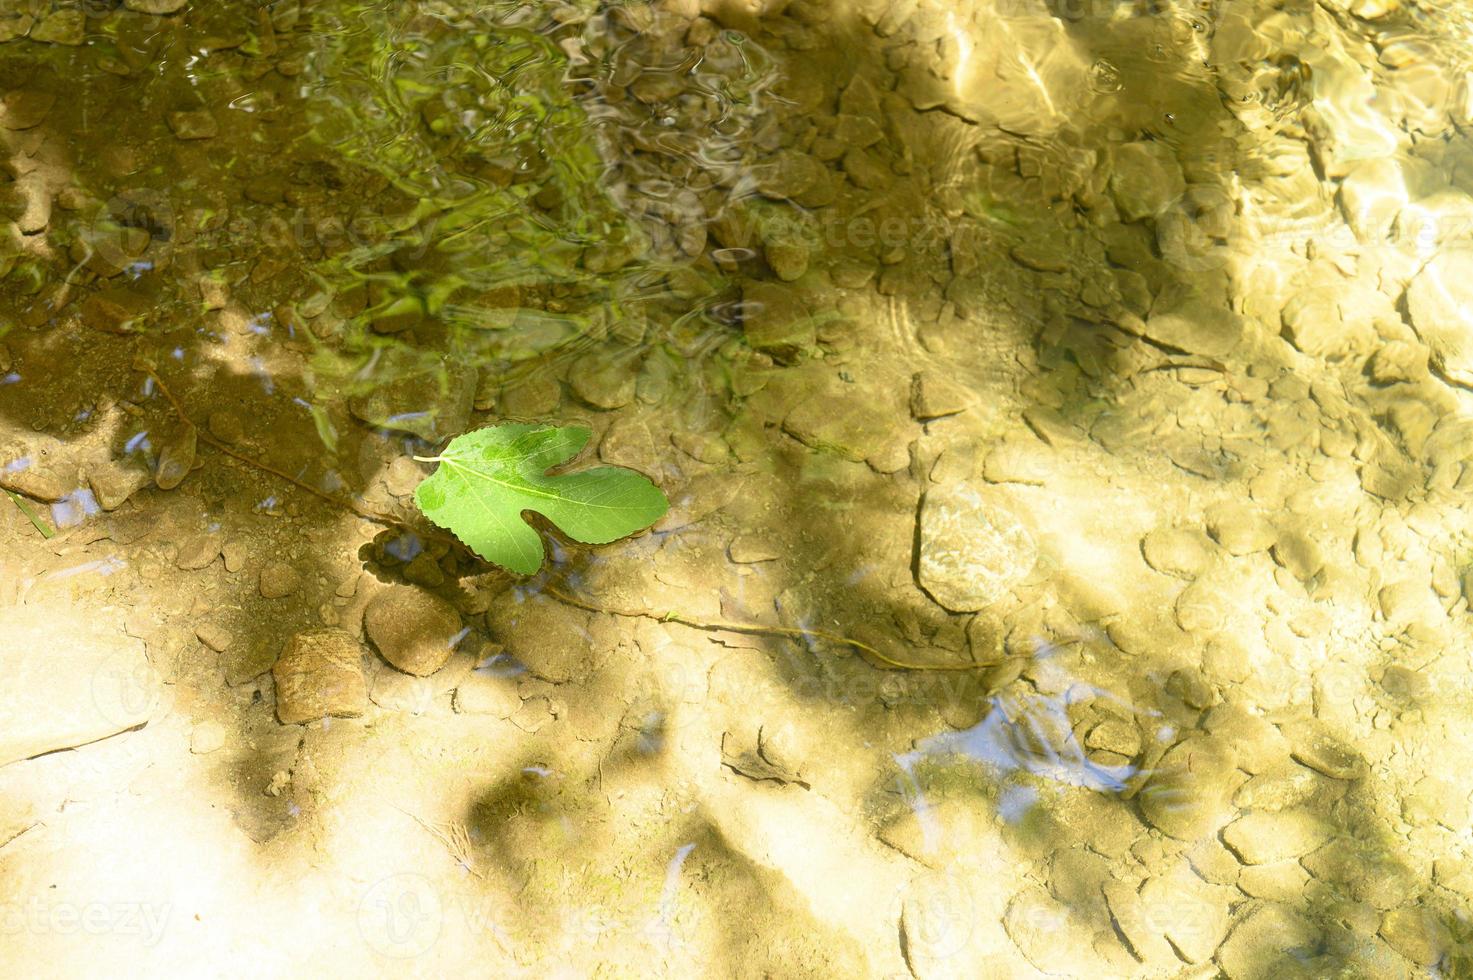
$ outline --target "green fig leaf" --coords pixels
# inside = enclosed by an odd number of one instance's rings
[[[505,423],[473,431],[454,438],[439,456],[427,461],[440,463],[436,471],[416,488],[415,499],[422,512],[436,524],[452,532],[482,558],[520,574],[534,574],[546,557],[542,538],[521,516],[525,510],[542,514],[571,539],[588,544],[608,543],[646,528],[666,513],[669,503],[662,491],[643,475],[622,467],[605,466],[548,476],[548,469],[568,462],[584,448],[592,433],[587,427]]]

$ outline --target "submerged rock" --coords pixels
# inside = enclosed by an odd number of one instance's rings
[[[1128,143],[1117,149],[1110,185],[1117,207],[1124,218],[1130,221],[1154,217],[1164,211],[1186,191],[1186,184],[1181,168],[1169,146],[1161,141]]]
[[[0,612],[0,719],[8,719],[0,728],[0,766],[48,752],[84,745],[145,724],[154,716],[159,702],[159,680],[148,662],[142,643],[116,630],[105,631],[81,617],[50,614],[23,608]]]
[[[405,673],[421,676],[432,674],[445,665],[462,636],[461,619],[454,607],[442,598],[415,588],[396,586],[382,592],[370,601],[365,611],[364,623],[369,639],[389,663]]]
[[[1473,253],[1465,249],[1455,249],[1441,253],[1432,259],[1411,282],[1406,293],[1406,306],[1412,326],[1429,347],[1433,366],[1451,381],[1464,385],[1473,385]]]
[[[939,604],[952,612],[977,612],[991,605],[1032,570],[1038,556],[1037,544],[1024,526],[1006,509],[995,504],[968,484],[958,483],[928,491],[921,509],[917,564],[918,583]]]
[[[288,643],[272,669],[276,692],[278,718],[284,724],[298,724],[317,720],[328,716],[355,717],[363,714],[368,702],[367,688],[361,665],[362,647],[352,635],[341,629],[329,628],[298,633]]]

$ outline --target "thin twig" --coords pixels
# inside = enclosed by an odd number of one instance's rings
[[[627,618],[643,618],[661,622],[672,622],[707,632],[730,632],[748,635],[761,635],[803,639],[812,638],[850,647],[891,668],[916,671],[969,671],[987,668],[986,664],[915,664],[897,660],[883,653],[874,647],[854,638],[815,629],[714,621],[697,620],[672,611],[663,614],[647,610],[630,610],[607,607],[574,597],[545,583],[542,591],[561,602],[588,611]]]
[[[213,447],[238,461],[271,474],[327,502],[347,509],[367,520],[392,526],[405,526],[404,520],[375,510],[350,499],[336,496],[303,481],[269,464],[239,452],[213,436],[194,421],[155,370],[144,361],[135,361],[134,367],[148,376],[168,401],[180,420],[194,428],[198,437]]]

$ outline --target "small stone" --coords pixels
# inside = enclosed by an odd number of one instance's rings
[[[460,714],[487,715],[502,719],[509,719],[521,709],[522,704],[515,682],[511,679],[493,675],[477,669],[454,690],[453,709]]]
[[[368,700],[366,683],[361,666],[362,647],[352,635],[341,629],[329,628],[298,633],[288,643],[272,669],[276,692],[277,714],[282,724],[300,724],[329,716],[358,717],[366,710]]]
[[[418,436],[429,442],[436,442],[462,434],[468,425],[478,379],[477,371],[469,365],[447,365],[441,369],[415,372],[395,377],[392,362],[385,369],[394,380],[377,386],[371,391],[350,399],[349,410],[357,418],[373,426]]]
[[[990,483],[1007,483],[1034,486],[1044,486],[1053,474],[1052,458],[1043,444],[1035,440],[1025,439],[1005,439],[997,444],[987,455],[983,464],[983,478]]]
[[[222,549],[222,554],[225,567],[228,572],[234,573],[238,572],[244,567],[248,554],[248,550],[245,544],[238,540],[226,541]]]
[[[1335,737],[1318,721],[1300,721],[1282,725],[1281,729],[1290,742],[1292,757],[1300,763],[1335,779],[1353,780],[1364,776],[1367,768],[1364,760],[1349,747]]]
[[[1408,286],[1405,303],[1409,319],[1417,334],[1430,347],[1432,367],[1460,385],[1473,385],[1473,251],[1459,247],[1441,252],[1425,265]]]
[[[1468,826],[1470,821],[1469,793],[1452,780],[1434,775],[1430,775],[1421,779],[1403,795],[1401,803],[1402,814],[1409,822],[1420,826],[1437,823],[1455,832],[1460,832]]]
[[[1198,576],[1207,569],[1215,557],[1211,540],[1199,530],[1183,528],[1158,528],[1148,533],[1142,540],[1142,553],[1148,565],[1156,571],[1182,578],[1190,579]]]
[[[1037,545],[1028,530],[1007,510],[965,483],[934,488],[926,494],[921,507],[916,575],[922,588],[941,606],[953,612],[977,612],[991,605],[1032,570],[1038,556]]]
[[[1334,799],[1343,794],[1345,783],[1330,779],[1309,768],[1282,758],[1274,765],[1254,775],[1239,788],[1233,798],[1233,803],[1241,809],[1273,812],[1308,804],[1318,799]]]
[[[1324,567],[1324,559],[1318,544],[1300,529],[1289,529],[1282,532],[1272,546],[1272,554],[1275,561],[1298,580],[1302,582],[1307,582],[1314,578]]]
[[[180,569],[192,571],[207,568],[220,554],[220,541],[217,535],[210,534],[200,534],[184,539],[180,544],[175,563]]]
[[[185,424],[180,426],[172,438],[160,449],[154,480],[156,487],[162,490],[172,490],[179,486],[194,466],[197,449],[197,432],[193,425]]]
[[[636,392],[638,364],[627,357],[610,356],[607,352],[596,351],[577,359],[569,370],[568,380],[574,394],[588,404],[598,409],[613,410],[627,406],[634,400]]]
[[[1397,951],[1420,966],[1427,968],[1435,966],[1447,953],[1452,938],[1447,928],[1433,909],[1415,907],[1404,907],[1387,913],[1381,923],[1379,934]]]
[[[1239,888],[1246,894],[1252,897],[1287,903],[1293,903],[1302,900],[1304,888],[1310,877],[1300,863],[1292,859],[1273,863],[1243,867],[1236,880]]]
[[[173,111],[167,115],[168,125],[179,140],[200,140],[214,138],[218,133],[217,124],[212,114],[206,110]]]
[[[1126,144],[1117,148],[1109,186],[1121,215],[1128,221],[1157,217],[1181,197],[1187,187],[1181,168],[1168,144],[1159,140]]]
[[[1292,976],[1308,978],[1317,975],[1303,968],[1297,973],[1281,972],[1280,967],[1294,962],[1293,951],[1315,949],[1322,938],[1313,925],[1292,907],[1273,903],[1253,905],[1238,921],[1217,953],[1217,960],[1228,980],[1260,980],[1267,976]]]
[[[107,333],[126,334],[134,333],[152,311],[151,306],[143,296],[125,287],[115,287],[95,293],[85,298],[78,309],[83,323],[90,327]]]
[[[154,15],[165,15],[174,13],[184,8],[188,0],[124,0],[124,5],[127,9],[137,12]]]
[[[223,747],[225,743],[226,733],[224,726],[214,721],[207,721],[193,727],[190,738],[190,752],[197,755],[204,755],[212,753]]]
[[[1330,838],[1333,830],[1322,820],[1307,811],[1256,811],[1248,813],[1227,826],[1223,831],[1223,838],[1228,847],[1246,864],[1266,864],[1300,857],[1318,848]]]
[[[34,17],[29,14],[17,14],[4,11],[0,11],[0,43],[10,41],[27,35],[34,24]]]
[[[42,124],[49,114],[55,102],[55,95],[46,92],[30,90],[16,90],[6,93],[0,100],[0,127],[11,130],[26,130]]]
[[[1272,546],[1277,537],[1276,531],[1262,514],[1250,505],[1234,501],[1225,501],[1209,507],[1205,516],[1208,533],[1231,555],[1242,556],[1266,550]]]
[[[228,410],[220,409],[211,412],[207,421],[210,434],[222,442],[229,444],[238,443],[244,436],[244,427],[243,423],[237,414]]]
[[[1204,882],[1187,868],[1179,865],[1175,870],[1149,878],[1139,892],[1140,902],[1147,922],[1164,936],[1180,956],[1190,963],[1203,963],[1209,960],[1226,935],[1230,924],[1229,903],[1237,898],[1236,892],[1229,888]]]
[[[764,244],[764,256],[767,263],[779,280],[786,282],[794,282],[807,273],[810,262],[810,250],[803,244],[791,241],[774,241]]]
[[[152,475],[142,467],[120,462],[110,461],[91,470],[88,474],[88,482],[99,507],[107,513],[116,510],[134,494],[152,482]]]
[[[1244,324],[1242,318],[1224,305],[1197,298],[1189,298],[1163,311],[1153,313],[1145,322],[1145,335],[1151,340],[1161,345],[1193,354],[1218,358],[1227,356],[1238,346],[1243,334]]]
[[[1407,341],[1392,341],[1379,347],[1368,362],[1368,370],[1371,380],[1378,385],[1418,382],[1428,375],[1428,350],[1422,345]]]
[[[1366,161],[1355,166],[1342,181],[1340,191],[1340,205],[1347,221],[1360,243],[1376,245],[1383,244],[1399,212],[1409,203],[1410,197],[1401,165],[1391,157]]]
[[[1378,340],[1370,314],[1380,306],[1388,316],[1394,313],[1387,298],[1378,292],[1344,284],[1335,286],[1317,286],[1301,290],[1289,299],[1281,313],[1284,334],[1298,350],[1310,356],[1338,360],[1371,353]]]
[[[814,321],[805,304],[793,288],[779,283],[749,282],[744,285],[741,312],[743,333],[748,345],[755,350],[769,354],[782,363],[791,363],[813,347],[816,341]]]
[[[936,371],[925,371],[914,374],[912,381],[910,405],[912,417],[918,421],[927,421],[960,413],[968,407],[972,396],[965,388],[942,377]]]
[[[30,38],[35,41],[71,46],[78,46],[84,43],[85,35],[85,13],[78,9],[60,9],[43,16],[35,23],[30,32]]]
[[[232,645],[234,638],[232,633],[217,623],[205,621],[197,625],[195,630],[197,638],[207,647],[216,652],[224,652]]]
[[[1231,809],[1228,800],[1235,786],[1234,775],[1236,771],[1231,754],[1216,738],[1189,738],[1171,748],[1162,756],[1151,777],[1137,796],[1142,813],[1151,824],[1169,836],[1186,841],[1194,841],[1212,833],[1225,822]]]
[[[734,538],[728,548],[728,556],[734,563],[745,564],[757,563],[776,560],[782,556],[779,548],[775,548],[765,536],[744,534]]]
[[[438,596],[408,586],[392,586],[375,595],[365,610],[364,623],[368,637],[387,661],[402,672],[426,677],[443,667],[464,635],[459,614],[451,604]]]
[[[263,566],[260,572],[258,582],[260,595],[267,599],[283,598],[294,594],[299,588],[301,584],[300,576],[292,566],[282,561],[270,561]]]

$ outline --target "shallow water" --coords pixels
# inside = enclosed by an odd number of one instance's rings
[[[1473,974],[1468,493],[1473,442],[1472,64],[1469,15],[1456,7],[1364,0],[1311,3],[638,3],[279,2],[253,7],[0,2],[0,454],[3,566],[0,716],[20,739],[0,740],[0,960],[18,970],[250,961],[272,975],[331,965],[417,975],[474,962],[520,973],[918,976],[1463,976]],[[673,505],[649,531],[591,548],[546,527],[547,567],[528,580],[497,570],[423,520],[412,493],[450,437],[507,419],[587,424],[592,458],[646,473]],[[180,849],[167,869],[136,846],[162,832]],[[92,681],[51,691],[66,651]],[[64,923],[102,908],[82,944]]]

